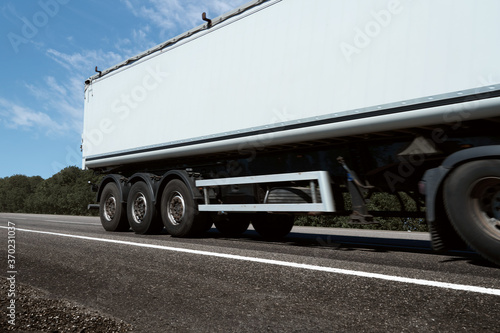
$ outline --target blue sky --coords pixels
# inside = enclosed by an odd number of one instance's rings
[[[0,178],[21,174],[48,178],[67,166],[74,165],[81,166],[80,140],[83,123],[83,89],[85,79],[93,75],[95,66],[105,69],[194,27],[204,23],[201,19],[201,13],[205,11],[211,19],[245,3],[249,0],[41,0],[3,0],[0,4],[0,62],[2,70],[2,78],[0,88]]]

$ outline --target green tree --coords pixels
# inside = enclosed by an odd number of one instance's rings
[[[0,179],[0,211],[5,212],[11,212],[15,213],[26,212],[26,204],[29,198],[35,191],[39,184],[43,182],[43,178],[38,176],[30,177],[23,175],[16,175]]]
[[[91,192],[88,182],[98,183],[101,177],[96,175],[91,171],[85,171],[75,166],[71,166],[64,169],[50,178],[39,184],[35,191],[28,200],[27,204],[28,212],[33,213],[51,214],[72,215],[91,215],[91,213],[87,208],[88,204],[95,202],[95,193]]]

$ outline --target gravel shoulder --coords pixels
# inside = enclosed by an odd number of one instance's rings
[[[1,316],[0,325],[0,331],[4,332],[8,331],[13,332],[76,332],[80,333],[101,332],[114,332],[118,333],[125,332],[129,332],[134,329],[131,325],[93,309],[89,309],[82,306],[63,299],[54,299],[45,291],[26,285],[17,283],[15,287],[15,319],[11,314],[11,310],[7,309],[10,304],[10,298],[7,297],[9,292],[9,285],[5,280],[0,286],[1,291],[0,304],[0,312]],[[12,319],[16,320],[12,326]]]

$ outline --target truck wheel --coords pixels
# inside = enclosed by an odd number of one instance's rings
[[[195,202],[188,188],[183,181],[176,179],[170,181],[164,189],[161,201],[161,214],[164,225],[168,233],[176,237],[184,237],[208,230],[207,226],[211,226],[211,222],[207,223],[207,214],[201,214],[197,211]]]
[[[224,235],[230,237],[235,237],[239,236],[245,232],[248,228],[250,224],[250,219],[248,214],[231,214],[224,216],[216,216],[214,219],[214,224],[218,231]]]
[[[293,227],[294,223],[294,216],[286,214],[259,214],[252,218],[252,224],[254,228],[259,234],[265,238],[277,239],[282,238],[289,234]]]
[[[445,182],[444,191],[445,207],[454,227],[460,235],[471,247],[488,260],[500,265],[500,160],[484,160],[471,162],[458,167]]]
[[[155,207],[147,185],[142,181],[134,184],[130,190],[127,202],[127,214],[130,227],[138,234],[147,234],[158,233],[164,228],[160,220],[157,216]]]
[[[127,219],[124,206],[121,202],[120,193],[116,184],[112,182],[105,185],[104,189],[103,189],[99,205],[100,205],[100,220],[103,227],[107,231],[128,231],[130,228]]]

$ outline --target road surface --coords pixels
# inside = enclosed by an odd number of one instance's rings
[[[429,234],[417,233],[294,227],[290,236],[279,242],[266,242],[250,229],[241,238],[225,238],[213,229],[201,238],[174,238],[169,235],[137,235],[132,232],[116,233],[104,232],[98,218],[0,213],[1,257],[8,258],[8,224],[15,228],[15,273],[3,268],[2,276],[16,275],[16,281],[48,292],[52,298],[67,300],[112,316],[132,325],[134,332],[440,332],[498,332],[500,328],[500,269],[471,252],[456,252],[438,255],[430,251]]]

